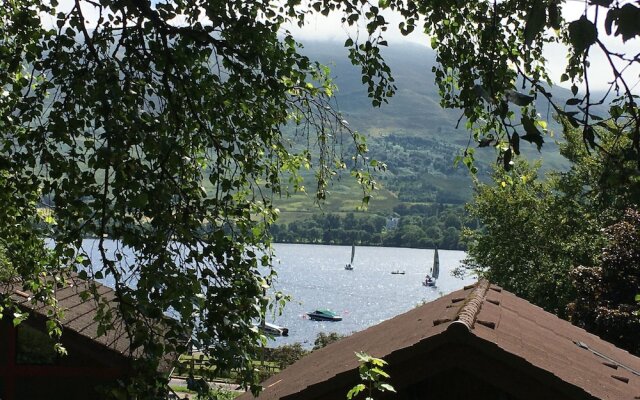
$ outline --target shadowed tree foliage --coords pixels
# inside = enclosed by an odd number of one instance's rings
[[[0,202],[2,211],[0,213],[0,285],[23,276],[37,276],[44,271],[48,261],[52,261],[47,257],[39,228],[49,216],[37,212],[36,206],[39,200],[38,192],[32,182],[19,180],[0,168]],[[55,288],[48,282],[41,282],[34,291],[35,295],[42,297],[48,305],[54,305],[50,298],[52,292]],[[11,305],[10,300],[0,298],[0,315],[4,315],[4,310],[10,309]],[[5,161],[0,153],[0,165]],[[60,316],[56,313],[52,319],[55,320]]]
[[[296,343],[284,345],[274,348],[269,348],[267,354],[268,361],[277,363],[279,368],[283,369],[290,365],[294,363],[310,352],[304,349],[301,343],[296,342]]]
[[[531,166],[523,161],[518,161],[509,173],[500,167],[496,168],[492,184],[477,184],[473,202],[468,206],[471,217],[479,219],[481,228],[464,232],[469,242],[468,258],[465,262],[468,267],[479,272],[491,281],[545,309],[560,315],[566,315],[566,305],[575,298],[574,293],[568,274],[576,259],[590,261],[597,249],[595,238],[599,231],[593,227],[593,221],[581,213],[579,208],[573,207],[569,201],[556,197],[552,184],[537,177],[537,166]]]
[[[640,356],[640,306],[638,300],[640,289],[640,221],[640,212],[629,208],[621,221],[608,227],[605,233],[608,243],[599,260],[594,266],[578,266],[571,271],[571,277],[577,291],[577,298],[570,308],[571,319],[575,323],[605,339]]]
[[[326,333],[320,332],[315,339],[314,344],[313,350],[317,350],[322,348],[343,338],[345,336],[335,332]]]
[[[440,204],[425,205],[421,204],[407,206],[402,204],[393,210],[403,214],[395,219],[398,224],[393,224],[391,219],[368,213],[362,213],[355,218],[353,213],[347,213],[344,217],[338,214],[315,215],[311,217],[286,224],[277,224],[272,226],[270,231],[275,241],[283,243],[312,243],[351,245],[352,244],[374,246],[381,245],[395,247],[430,248],[437,246],[443,249],[464,250],[464,244],[459,241],[462,220],[458,215],[464,215],[464,206],[447,206]]]
[[[614,238],[610,235],[603,235],[603,229],[621,219],[626,207],[638,207],[640,183],[632,160],[622,161],[620,154],[626,151],[629,137],[614,132],[622,127],[612,125],[605,129],[599,129],[601,147],[591,151],[584,147],[580,130],[563,120],[566,143],[561,144],[561,153],[572,163],[569,171],[549,175],[546,180],[539,180],[536,167],[532,167],[523,161],[516,162],[512,170],[496,169],[492,184],[477,183],[473,202],[469,206],[469,211],[483,226],[479,229],[466,232],[469,243],[469,258],[466,265],[485,275],[494,282],[533,302],[563,317],[567,317],[567,306],[583,296],[584,288],[591,288],[599,280],[592,270],[579,269],[571,272],[577,265],[596,265],[605,244]],[[579,322],[582,317],[575,315],[574,319]]]

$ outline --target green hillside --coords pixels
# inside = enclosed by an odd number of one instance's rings
[[[447,242],[450,247],[462,248],[457,239],[461,221],[452,221],[451,215],[464,215],[463,206],[472,196],[472,180],[465,166],[455,166],[455,160],[468,146],[475,147],[464,127],[464,121],[455,129],[462,112],[442,109],[432,70],[435,60],[434,53],[428,48],[413,44],[395,45],[383,52],[396,81],[397,93],[388,103],[379,108],[372,107],[365,88],[361,83],[360,70],[349,62],[346,51],[340,44],[324,42],[305,43],[304,52],[307,56],[330,67],[331,75],[338,87],[336,98],[337,105],[350,127],[366,136],[370,158],[384,162],[389,168],[376,177],[382,188],[374,193],[366,213],[360,210],[362,192],[347,171],[330,185],[328,200],[321,205],[314,204],[313,175],[309,172],[306,180],[309,194],[301,193],[277,199],[276,203],[281,212],[276,240],[349,244],[354,241],[366,244],[425,246]],[[544,158],[543,169],[566,169],[566,163],[557,150],[559,126],[552,118],[548,105],[539,100],[538,109],[549,122],[551,134],[546,138],[541,154],[533,144],[523,143],[521,148],[523,155],[530,159]],[[381,226],[375,217],[400,217],[399,232],[373,232],[379,236],[369,236],[364,228],[352,228],[343,219],[354,221],[354,214],[358,225]],[[496,159],[494,148],[475,148],[479,179],[486,179]],[[333,225],[343,230],[356,229],[348,234],[321,237],[321,232],[326,232]],[[554,98],[561,100],[572,96],[568,91],[553,87]],[[347,154],[353,151],[348,146],[342,150]]]
[[[449,204],[463,204],[471,196],[471,180],[466,168],[454,166],[455,157],[463,151],[469,143],[469,133],[462,128],[455,129],[461,112],[442,109],[439,104],[439,96],[431,70],[435,62],[434,53],[428,48],[413,44],[395,45],[385,51],[385,57],[392,69],[398,90],[389,103],[379,108],[372,107],[364,87],[361,83],[359,68],[349,62],[346,51],[340,44],[325,42],[312,42],[305,44],[304,54],[329,66],[334,80],[338,87],[336,96],[339,109],[352,128],[366,135],[371,157],[388,164],[388,171],[378,177],[384,188],[378,192],[370,205],[370,211],[390,215],[395,207],[404,202],[435,202]],[[302,194],[279,200],[278,204],[285,221],[293,220],[306,214],[326,211],[335,212],[353,212],[359,204],[361,193],[348,175],[335,183],[331,190],[331,197],[321,210],[313,204],[313,198]],[[556,138],[545,138],[544,153],[546,167],[563,168],[563,163],[553,142]],[[477,149],[478,164],[481,176],[487,173],[496,156],[492,148]],[[537,158],[541,157],[533,144],[523,149],[528,158]]]

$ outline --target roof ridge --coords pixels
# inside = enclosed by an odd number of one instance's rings
[[[463,324],[469,332],[473,328],[475,321],[485,299],[485,297],[490,285],[488,280],[482,278],[476,285],[466,298],[464,303],[458,312],[452,324]]]

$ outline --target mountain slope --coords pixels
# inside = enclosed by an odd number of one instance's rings
[[[361,80],[359,67],[353,66],[348,59],[346,49],[340,44],[328,42],[309,42],[304,45],[302,52],[311,58],[329,66],[334,80],[338,87],[336,98],[338,107],[352,128],[366,135],[371,157],[388,165],[388,172],[380,176],[384,188],[375,195],[370,206],[372,212],[389,215],[401,203],[430,203],[461,204],[470,199],[472,186],[470,177],[465,167],[454,168],[454,159],[468,146],[474,147],[462,122],[461,128],[455,129],[462,111],[442,109],[439,104],[440,98],[431,70],[435,62],[435,53],[428,48],[414,44],[395,45],[382,52],[391,68],[398,90],[394,97],[386,104],[379,108],[373,108]],[[350,178],[346,177],[334,185],[330,198],[324,209],[333,212],[353,212],[362,194]],[[311,199],[303,195],[296,195],[277,201],[286,221],[323,211],[313,205]],[[540,154],[533,145],[522,143],[523,151],[528,158],[535,159],[544,156],[544,165],[556,169],[564,169],[566,164],[560,155],[552,137],[545,137],[545,144]],[[487,176],[491,165],[495,162],[496,154],[492,148],[483,148],[476,151],[481,176]],[[571,93],[563,89],[553,88],[555,98],[569,98]],[[540,102],[538,106],[541,112],[545,113],[548,107]],[[550,126],[557,131],[557,124],[550,120]]]

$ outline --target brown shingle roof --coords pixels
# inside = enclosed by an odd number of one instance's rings
[[[98,304],[93,295],[94,291],[99,295],[100,302],[115,310],[115,292],[110,288],[99,283],[81,279],[77,275],[73,275],[67,280],[65,285],[56,288],[55,296],[59,306],[64,312],[62,323],[64,332],[71,331],[89,339],[96,343],[125,356],[130,356],[130,341],[128,337],[122,320],[115,316],[112,327],[103,335],[98,335],[98,324],[95,319],[98,308]],[[9,295],[20,308],[32,312],[41,317],[46,317],[48,309],[42,302],[34,301],[34,294],[24,290],[19,282],[0,284],[0,294]],[[82,293],[88,293],[88,298],[84,301]]]
[[[474,286],[467,287],[353,335],[314,352],[265,382],[260,399],[303,398],[322,398],[321,392],[335,386],[354,385],[349,379],[357,379],[357,362],[354,352],[364,352],[373,356],[387,359],[391,363],[400,363],[424,352],[419,358],[439,348],[460,349],[471,350],[467,360],[477,360],[477,355],[495,360],[518,372],[534,376],[534,381],[552,385],[554,391],[563,393],[568,398],[623,400],[640,399],[640,359],[589,333],[498,287],[484,281]],[[473,362],[461,361],[449,361],[464,369],[474,369]],[[479,376],[488,376],[488,371],[478,371]],[[242,399],[252,398],[250,394],[245,394]]]

